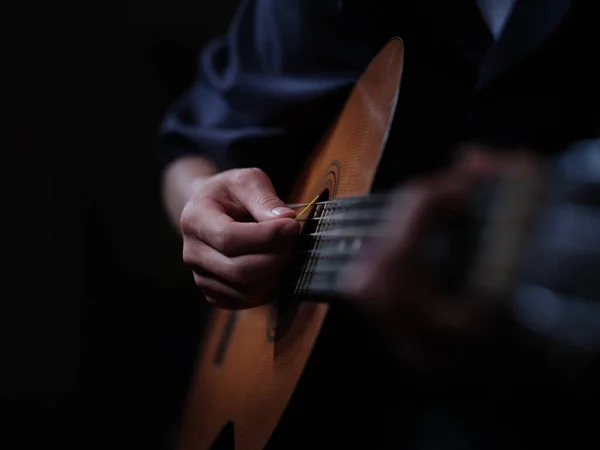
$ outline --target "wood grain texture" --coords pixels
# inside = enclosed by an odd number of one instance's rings
[[[181,425],[178,450],[207,450],[227,423],[234,422],[235,450],[259,450],[265,446],[283,413],[307,362],[328,311],[327,304],[304,302],[288,309],[289,318],[282,317],[277,310],[283,298],[267,305],[235,312],[215,310],[211,319],[192,381]],[[389,41],[375,57],[356,84],[340,114],[313,153],[297,180],[289,200],[290,203],[307,203],[325,191],[329,199],[369,194],[386,141],[398,97],[403,67],[403,42],[396,38]],[[276,339],[272,339],[278,321],[287,320],[285,333]],[[221,362],[217,364],[214,357],[217,352],[221,352]],[[223,345],[223,336],[229,333],[227,345]]]

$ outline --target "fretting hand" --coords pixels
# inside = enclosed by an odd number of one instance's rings
[[[301,225],[294,219],[296,213],[287,207],[277,196],[271,182],[265,173],[257,169],[235,169],[199,181],[195,188],[195,193],[185,207],[181,216],[180,224],[183,237],[183,261],[193,269],[195,282],[203,291],[209,303],[215,306],[231,309],[238,309],[254,306],[258,300],[264,300],[277,275],[285,267]]]
[[[422,255],[423,242],[438,220],[459,212],[475,182],[506,167],[508,159],[476,151],[466,151],[454,166],[442,173],[410,183],[394,196],[382,226],[381,233],[385,238],[377,239],[368,245],[359,259],[349,266],[344,278],[345,293],[393,342],[403,355],[418,364],[426,363],[434,348],[443,354],[453,341],[452,337],[462,338],[485,328],[486,321],[479,309],[473,308],[471,303],[453,298],[437,286]]]

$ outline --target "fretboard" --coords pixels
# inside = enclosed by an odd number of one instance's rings
[[[294,286],[293,293],[297,295],[336,295],[339,291],[340,275],[348,263],[360,252],[366,240],[376,237],[383,210],[387,199],[385,195],[371,195],[373,196],[357,197],[316,203],[310,214],[297,219],[305,223],[297,248],[289,280]]]
[[[514,277],[514,267],[538,200],[541,176],[534,170],[526,169],[488,181],[474,188],[464,215],[438,224],[423,244],[424,263],[429,266],[442,287],[457,291],[469,289],[489,298],[500,298],[510,286]],[[390,195],[378,194],[368,196],[321,201],[314,204],[309,213],[298,219],[305,222],[293,262],[287,278],[287,290],[294,295],[316,297],[334,296],[342,292],[343,273],[345,268],[362,250],[369,239],[386,239],[381,233],[381,222],[389,205]]]

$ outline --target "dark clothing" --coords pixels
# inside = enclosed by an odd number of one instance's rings
[[[599,154],[600,111],[597,19],[592,2],[580,0],[519,0],[499,40],[494,41],[473,1],[242,0],[228,34],[209,45],[200,58],[197,81],[167,115],[161,131],[161,157],[165,164],[185,154],[205,154],[221,168],[259,166],[269,173],[284,196],[299,166],[341,107],[352,86],[371,59],[390,37],[401,36],[405,46],[405,63],[400,96],[391,135],[376,181],[376,189],[387,189],[408,178],[446,165],[459,142],[478,141],[502,147],[526,147],[544,154],[570,154],[575,145],[589,139],[587,154]],[[317,448],[326,442],[344,448],[398,448],[395,444],[431,449],[526,448],[559,441],[559,431],[568,429],[553,403],[578,400],[571,388],[561,391],[539,374],[544,360],[506,338],[505,344],[492,343],[453,381],[451,375],[443,387],[392,365],[382,354],[373,354],[377,339],[360,327],[360,319],[340,320],[348,311],[338,312],[331,317],[302,383],[310,387],[298,390],[274,440],[274,448]],[[566,221],[543,234],[551,243],[568,233],[580,242],[567,248],[554,245],[554,261],[585,262],[587,279],[591,279],[591,264],[598,261],[600,230],[594,232],[600,206],[597,194],[583,206],[578,195],[563,198],[564,203],[574,204]],[[596,165],[588,184],[577,184],[587,192],[598,192],[600,170]],[[534,284],[551,285],[552,270],[531,277]],[[586,171],[585,158],[574,156],[581,174]],[[583,275],[574,274],[567,285],[574,287]],[[600,298],[600,290],[586,290],[588,297]],[[427,436],[414,437],[421,422]],[[587,226],[588,232],[577,236],[578,228]],[[588,254],[576,251],[586,247]]]
[[[392,140],[384,158],[397,163],[389,180],[382,172],[380,180],[387,185],[443,162],[458,142],[468,139],[483,139],[497,144],[526,145],[544,152],[558,152],[577,139],[597,137],[600,120],[597,106],[600,68],[594,55],[597,49],[596,19],[589,2],[561,0],[523,0],[518,3],[501,38],[494,42],[474,2],[450,2],[330,0],[263,0],[242,2],[227,34],[210,44],[200,58],[197,81],[168,114],[161,132],[162,158],[165,163],[185,153],[203,153],[215,160],[221,168],[258,165],[274,175],[283,167],[298,167],[291,162],[302,160],[338,112],[351,87],[371,59],[390,37],[399,35],[405,43],[405,68]],[[286,179],[294,178],[286,172]]]

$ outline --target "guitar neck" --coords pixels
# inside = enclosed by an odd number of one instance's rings
[[[305,223],[296,252],[294,261],[288,275],[287,284],[291,289],[293,295],[309,298],[313,301],[325,301],[342,293],[345,271],[348,265],[359,256],[364,247],[374,240],[384,240],[389,237],[382,233],[382,225],[388,205],[389,196],[384,194],[321,202],[314,207],[311,214],[304,218],[298,219]],[[423,258],[441,283],[447,288],[453,290],[460,290],[466,281],[469,265],[473,259],[477,241],[483,230],[482,218],[485,214],[481,206],[481,201],[477,198],[477,203],[464,214],[439,224],[431,233],[423,246]]]
[[[387,195],[369,195],[371,196],[348,198],[331,201],[325,201],[315,204],[313,210],[303,218],[299,218],[304,224],[294,263],[291,270],[290,280],[295,295],[330,296],[340,294],[342,275],[346,267],[359,253],[367,241],[378,237],[377,233],[387,201]]]
[[[473,291],[478,297],[503,298],[511,287],[521,246],[526,237],[539,195],[541,180],[540,175],[530,170],[507,177],[503,176],[475,186],[464,213],[437,224],[423,244],[423,260],[430,268],[439,285],[451,291]],[[389,204],[389,194],[377,194],[369,196],[318,202],[306,216],[300,218],[305,224],[286,285],[293,295],[309,298],[314,301],[326,301],[330,298],[338,296],[343,292],[344,271],[348,264],[357,257],[370,240],[387,238],[382,234],[380,226]]]

